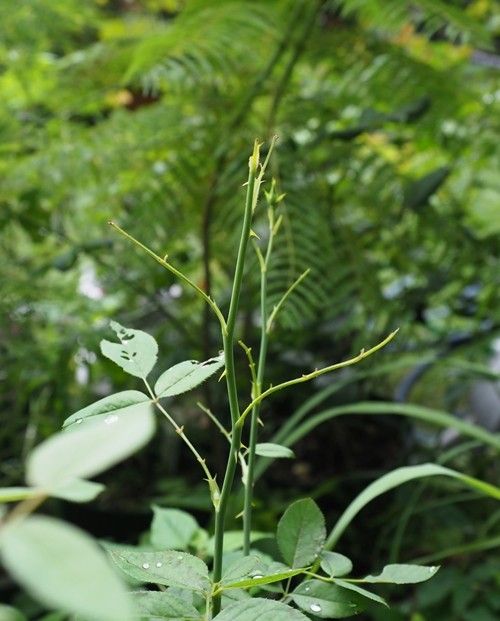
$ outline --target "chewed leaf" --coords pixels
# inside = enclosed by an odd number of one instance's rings
[[[102,354],[114,362],[126,372],[136,377],[145,379],[156,363],[158,351],[158,346],[154,338],[145,332],[126,328],[115,322],[111,322],[111,327],[116,333],[120,343],[114,343],[103,339],[100,343]]]
[[[203,362],[199,362],[194,360],[182,362],[172,367],[163,373],[156,382],[154,390],[156,395],[161,398],[175,396],[186,392],[196,387],[222,368],[224,365],[224,357],[221,355]]]
[[[439,570],[440,566],[424,566],[408,564],[391,564],[384,567],[381,573],[374,576],[370,575],[365,577],[361,582],[372,583],[412,584],[426,581],[433,577]]]
[[[151,583],[195,591],[203,593],[207,591],[210,585],[209,580],[208,568],[202,560],[188,553],[174,551],[158,552],[153,552],[138,550],[123,549],[117,550],[112,548],[108,551],[113,562],[128,576],[143,583]]]
[[[134,390],[127,390],[107,396],[80,410],[67,418],[63,424],[63,428],[76,424],[80,424],[87,419],[108,414],[118,414],[131,406],[150,401],[150,398],[142,392]]]
[[[330,584],[316,580],[311,580],[301,583],[292,594],[292,599],[301,609],[318,617],[327,619],[338,618],[344,618],[358,614],[364,610],[364,608],[361,597],[335,584]]]
[[[265,457],[274,458],[294,458],[294,452],[289,448],[278,444],[272,443],[257,443],[255,451],[257,455]]]
[[[3,563],[12,576],[35,598],[49,608],[62,610],[75,615],[98,621],[128,621],[134,618],[131,600],[125,588],[108,563],[106,558],[95,542],[85,533],[71,525],[53,518],[35,515],[19,521],[2,530],[0,552]]]

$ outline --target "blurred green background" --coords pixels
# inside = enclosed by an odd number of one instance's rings
[[[389,348],[351,371],[287,392],[264,407],[262,439],[268,438],[297,408],[320,389],[322,397],[309,408],[311,416],[339,403],[363,403],[359,415],[331,420],[296,442],[296,462],[268,468],[257,489],[257,527],[270,530],[291,498],[312,494],[330,516],[336,516],[357,492],[380,473],[401,465],[437,460],[498,484],[498,455],[493,448],[403,417],[369,415],[374,402],[412,403],[447,412],[480,425],[493,435],[500,430],[499,252],[500,216],[500,7],[494,0],[15,0],[0,0],[0,375],[1,379],[0,478],[6,486],[23,482],[23,458],[34,445],[55,431],[69,414],[111,391],[134,385],[99,353],[99,340],[109,335],[109,319],[152,332],[160,343],[162,368],[184,359],[211,357],[220,349],[217,327],[204,307],[168,273],[117,236],[106,223],[112,220],[171,261],[226,307],[240,223],[247,162],[253,140],[280,136],[270,169],[286,199],[280,208],[284,219],[270,273],[271,305],[306,267],[312,272],[290,298],[271,342],[268,381],[274,382],[346,357],[377,342],[397,326],[400,334]],[[429,621],[493,621],[500,616],[500,512],[493,502],[444,483],[405,486],[360,515],[343,544],[361,573],[387,561],[424,559],[445,565],[433,582],[402,593],[393,610],[366,619]],[[163,427],[150,447],[103,478],[109,489],[91,508],[52,507],[100,536],[134,542],[150,520],[150,502],[193,510],[207,526],[209,502],[194,465],[169,429]],[[224,416],[223,390],[208,384],[195,395],[175,402],[171,409],[187,427],[216,469],[223,465],[225,445],[208,426],[195,401],[200,400]],[[249,258],[239,331],[247,343],[257,345],[259,275],[255,257]],[[0,583],[4,596],[39,618],[41,613],[4,577]],[[256,234],[265,231],[265,209],[257,214]],[[243,383],[247,375],[243,353],[238,364]]]

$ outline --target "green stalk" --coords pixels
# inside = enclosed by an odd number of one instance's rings
[[[239,423],[239,408],[234,359],[235,339],[234,335],[242,282],[246,252],[251,232],[251,226],[253,210],[256,202],[255,189],[259,159],[259,145],[255,141],[254,150],[249,162],[249,172],[244,217],[236,264],[230,305],[225,328],[223,332],[223,341],[226,370],[226,383],[232,423],[231,447],[221,492],[219,505],[216,511],[215,517],[213,581],[218,584],[222,575],[222,560],[225,522],[229,498],[232,490],[242,436],[243,422]],[[221,603],[221,594],[213,595],[213,612],[214,616],[220,611]]]
[[[267,286],[268,282],[267,271],[273,246],[274,228],[273,213],[271,209],[270,214],[269,239],[265,258],[258,252],[261,270],[260,304],[261,308],[261,331],[259,355],[256,380],[254,384],[253,396],[257,397],[261,393],[264,376],[268,345],[269,335],[267,328]],[[244,511],[243,515],[244,535],[244,555],[249,555],[252,523],[252,509],[256,455],[256,448],[258,433],[258,424],[260,409],[260,404],[256,404],[253,408],[251,416],[248,459],[248,467],[244,490]]]

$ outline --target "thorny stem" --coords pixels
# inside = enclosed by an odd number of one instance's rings
[[[160,403],[158,397],[157,397],[146,379],[143,380],[149,393],[152,398],[152,402],[166,418],[173,427],[175,431],[188,447],[202,468],[206,476],[209,483],[215,479],[210,472],[206,464],[206,460],[202,458],[200,454],[184,432],[184,427],[179,425]]]
[[[197,402],[197,406],[206,414],[219,430],[222,434],[222,435],[226,437],[229,442],[231,442],[231,434],[220,422],[210,409],[205,406],[200,402]]]
[[[233,484],[241,442],[242,426],[237,424],[239,416],[239,408],[234,360],[235,328],[242,282],[246,251],[251,232],[252,215],[256,202],[255,192],[256,180],[262,179],[263,169],[261,175],[257,177],[259,162],[259,145],[256,141],[252,156],[250,157],[244,217],[234,276],[230,306],[227,318],[226,328],[223,332],[223,341],[226,370],[226,380],[232,425],[231,447],[221,492],[219,506],[215,516],[215,542],[213,574],[213,582],[218,583],[222,575],[222,558],[225,522],[229,498]],[[213,595],[213,610],[214,616],[220,611],[221,603],[221,595]]]
[[[146,246],[123,229],[113,221],[109,221],[109,225],[130,241],[139,247],[156,260],[161,265],[175,275],[180,280],[196,291],[199,296],[203,299],[216,315],[223,331],[226,331],[226,322],[220,310],[215,302],[205,292],[186,276],[167,261],[166,258],[162,258]]]
[[[253,400],[242,413],[238,423],[243,424],[245,419],[255,406],[261,402],[270,395],[293,385],[309,381],[315,378],[338,369],[353,365],[368,357],[384,347],[394,338],[399,330],[395,330],[388,335],[385,339],[373,347],[367,350],[362,349],[360,353],[356,356],[347,360],[337,363],[328,366],[303,375],[297,378],[272,386],[253,399]]]
[[[272,251],[274,232],[274,219],[272,207],[269,208],[269,236],[265,258],[262,258],[259,251],[259,255],[261,271],[261,284],[260,288],[261,334],[256,377],[254,376],[252,395],[253,400],[259,396],[261,392],[264,375],[268,344],[269,332],[267,328],[267,287],[268,283],[267,272]],[[260,404],[256,404],[252,410],[250,429],[248,460],[248,467],[245,479],[244,492],[244,510],[243,514],[244,544],[243,551],[245,556],[250,554],[251,527],[252,523],[252,508],[254,485],[254,478]]]

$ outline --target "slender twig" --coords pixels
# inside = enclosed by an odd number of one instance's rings
[[[273,309],[265,325],[266,332],[269,334],[273,327],[274,322],[279,312],[286,301],[290,295],[308,275],[311,271],[309,267],[301,274],[297,278],[290,286],[280,299]]]
[[[206,414],[219,430],[226,439],[231,443],[231,434],[220,422],[210,409],[203,405],[201,402],[197,402],[197,406]]]
[[[210,487],[211,482],[215,480],[207,466],[206,461],[200,454],[196,448],[189,439],[184,432],[184,426],[180,426],[170,414],[165,409],[161,404],[158,397],[156,396],[149,383],[145,378],[144,382],[149,393],[152,398],[152,402],[157,408],[166,418],[173,427],[178,436],[179,436],[193,454],[203,470],[207,478]]]
[[[262,393],[251,402],[242,413],[237,422],[238,426],[243,425],[244,421],[255,405],[256,405],[272,394],[293,385],[309,381],[315,378],[338,369],[353,365],[368,357],[384,347],[394,338],[398,331],[398,329],[391,333],[382,341],[368,350],[362,350],[357,356],[341,362],[333,364],[321,369],[317,369],[314,371],[293,379],[271,387]]]
[[[215,302],[205,292],[186,276],[166,260],[158,255],[123,229],[113,221],[109,221],[109,225],[130,241],[139,247],[149,255],[154,258],[157,262],[176,276],[180,280],[196,291],[196,292],[207,304],[212,310],[217,317],[223,331],[227,330],[225,320],[220,310]]]
[[[222,560],[225,522],[229,498],[231,493],[241,444],[242,426],[235,426],[239,416],[239,408],[234,358],[235,339],[234,335],[243,275],[246,252],[250,236],[252,216],[255,201],[254,190],[259,164],[259,144],[255,142],[253,153],[249,161],[249,169],[244,216],[234,275],[230,306],[227,318],[226,328],[223,332],[223,340],[226,371],[226,381],[232,425],[231,447],[221,492],[219,506],[215,516],[213,582],[218,583],[222,576]],[[213,595],[213,611],[215,616],[220,610],[221,604],[220,595]]]
[[[269,225],[269,237],[265,257],[263,257],[261,251],[257,247],[257,255],[259,259],[261,275],[260,295],[261,331],[258,363],[256,376],[253,377],[252,396],[254,400],[260,395],[264,376],[268,345],[269,333],[267,329],[267,302],[268,268],[271,256],[275,231],[274,214],[272,206],[268,209]],[[250,552],[252,517],[252,512],[256,455],[256,450],[260,404],[256,404],[252,410],[250,426],[249,449],[247,460],[248,467],[245,479],[244,494],[244,507],[243,518],[244,540],[243,553],[248,556]]]

